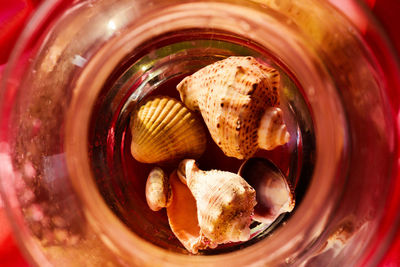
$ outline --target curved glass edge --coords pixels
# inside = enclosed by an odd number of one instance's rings
[[[35,241],[30,236],[30,232],[24,221],[24,216],[18,208],[18,202],[16,198],[16,189],[12,186],[12,182],[16,180],[16,175],[13,170],[10,154],[10,146],[8,142],[8,138],[10,134],[9,128],[11,116],[10,111],[16,95],[16,91],[25,71],[28,67],[30,63],[31,57],[34,53],[33,48],[39,41],[45,37],[53,23],[63,15],[67,9],[84,1],[82,0],[55,0],[53,1],[42,1],[30,17],[19,36],[11,53],[0,80],[0,111],[2,115],[0,118],[0,157],[2,161],[0,165],[0,196],[4,204],[4,207],[15,237],[18,246],[25,259],[33,266],[53,266]]]
[[[400,60],[399,53],[396,49],[386,30],[376,14],[366,5],[364,1],[356,0],[356,4],[367,18],[368,24],[363,34],[363,37],[368,45],[370,50],[374,52],[375,59],[380,68],[385,79],[385,91],[393,119],[393,123],[395,130],[395,136],[393,136],[393,150],[396,158],[390,171],[388,179],[392,179],[389,193],[387,196],[383,215],[381,219],[380,226],[374,240],[369,248],[369,252],[364,254],[361,262],[361,266],[375,266],[379,265],[396,241],[396,237],[400,231],[400,196],[400,147],[399,143],[400,137]]]

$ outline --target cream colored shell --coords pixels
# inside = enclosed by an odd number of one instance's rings
[[[279,93],[280,76],[278,71],[260,63],[252,57],[229,57],[201,69],[192,75],[185,78],[177,86],[181,99],[189,109],[200,111],[213,139],[226,155],[240,159],[249,158],[260,148],[269,150],[288,142],[290,136],[282,119],[282,112],[279,107],[280,102]]]
[[[131,132],[132,136],[131,149],[131,153],[134,158],[140,162],[145,163],[155,163],[178,162],[184,158],[197,158],[201,156],[205,149],[206,145],[206,137],[204,128],[199,118],[184,106],[181,102],[169,97],[155,97],[149,99],[139,106],[133,113],[131,120]]]
[[[171,187],[168,180],[168,177],[160,167],[156,167],[151,170],[148,176],[146,183],[145,191],[146,199],[147,203],[151,210],[156,211],[160,210],[162,208],[167,207],[171,204],[172,194]]]
[[[178,170],[173,172],[167,180],[161,168],[154,168],[148,178],[146,186],[146,199],[151,209],[156,211],[163,207],[167,208],[168,221],[172,231],[178,239],[189,252],[197,254],[200,249],[215,248],[220,244],[232,242],[247,241],[250,237],[250,225],[256,203],[255,190],[241,177],[233,173],[215,170],[209,171],[200,171],[196,165],[195,160],[183,160],[179,165]]]
[[[196,201],[188,187],[180,181],[175,170],[170,176],[169,180],[171,185],[173,196],[171,203],[167,208],[168,221],[171,229],[177,238],[190,253],[197,254],[199,250],[210,248],[214,248],[218,245],[214,242],[212,242],[204,236],[198,222]]]
[[[182,180],[186,182],[196,201],[198,222],[203,235],[213,243],[220,244],[232,242],[247,241],[250,237],[250,224],[256,202],[256,192],[243,178],[236,174],[228,172],[216,170],[206,171],[199,170],[194,160],[185,160],[180,163],[178,170],[178,174]]]

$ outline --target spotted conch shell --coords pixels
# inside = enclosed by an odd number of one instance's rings
[[[232,242],[247,241],[250,237],[250,224],[256,202],[256,192],[243,178],[236,174],[217,170],[205,171],[200,170],[196,165],[194,160],[183,160],[178,167],[178,175],[182,181],[186,183],[196,201],[198,222],[202,235],[213,243],[220,244]]]
[[[181,160],[188,157],[197,158],[201,156],[205,150],[206,144],[206,137],[204,128],[199,118],[189,110],[179,101],[169,97],[154,97],[147,100],[134,111],[131,118],[131,132],[132,136],[131,149],[132,156],[138,161],[144,163],[168,163]]]
[[[260,63],[252,57],[229,57],[229,58],[216,62],[201,69],[195,73],[183,79],[177,86],[181,99],[190,110],[200,110],[213,139],[226,155],[240,159],[251,157],[259,148],[270,150],[280,145],[287,143],[290,137],[282,118],[282,112],[280,108],[279,88],[280,78],[278,71]]]

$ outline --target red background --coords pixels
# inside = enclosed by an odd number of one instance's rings
[[[0,0],[0,76],[18,36],[23,29],[28,18],[39,4],[40,0]],[[365,0],[375,14],[379,19],[383,27],[392,41],[399,54],[400,52],[400,0]],[[29,266],[20,252],[12,235],[1,200],[0,201],[0,266],[7,267],[16,267]],[[395,240],[386,254],[380,265],[381,266],[395,267],[400,265],[400,228],[399,226]],[[398,214],[400,208],[398,205],[389,211]],[[400,193],[400,182],[394,191]],[[331,2],[341,2],[337,0]],[[400,204],[398,199],[396,204],[399,204]]]

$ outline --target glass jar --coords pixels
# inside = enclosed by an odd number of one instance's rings
[[[377,264],[389,245],[399,217],[390,212],[397,198],[393,193],[398,184],[396,109],[399,71],[389,44],[367,10],[362,9],[369,28],[369,34],[364,34],[335,8],[326,2],[309,0],[187,1],[98,0],[94,1],[56,1],[44,3],[30,21],[15,48],[3,80],[1,92],[1,129],[0,142],[2,195],[22,249],[32,263],[41,266],[121,265],[136,266],[213,266],[228,264],[232,266],[299,265],[312,266]],[[294,184],[297,204],[293,213],[282,217],[273,229],[252,229],[258,233],[248,242],[189,256],[170,231],[164,214],[152,213],[145,204],[143,179],[149,167],[136,164],[126,151],[129,146],[129,115],[139,101],[155,91],[173,95],[173,88],[178,80],[204,66],[231,55],[251,55],[278,69],[282,76],[282,105],[292,138],[289,144],[268,154]],[[227,168],[234,168],[236,162],[228,161]]]

